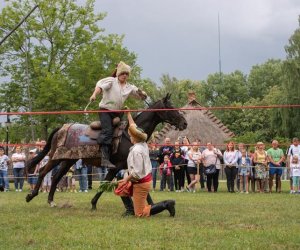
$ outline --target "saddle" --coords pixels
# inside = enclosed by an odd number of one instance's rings
[[[121,141],[121,136],[127,125],[127,121],[121,121],[119,117],[115,117],[113,120],[114,132],[113,130],[112,149],[112,154],[115,154]],[[102,127],[101,126],[101,122],[99,121],[93,121],[95,122],[91,122],[88,128],[85,132],[85,135],[89,137],[90,139],[95,140],[98,138]]]

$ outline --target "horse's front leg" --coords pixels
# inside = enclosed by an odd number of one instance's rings
[[[112,181],[115,177],[117,173],[120,169],[116,168],[117,169],[109,169],[109,170],[105,178],[105,181]],[[96,207],[98,200],[101,196],[103,192],[97,192],[96,194],[91,201],[92,206],[92,210],[96,210]]]
[[[54,168],[55,165],[59,163],[60,162],[56,161],[49,160],[49,161],[43,168],[41,172],[39,172],[39,175],[37,183],[34,189],[31,193],[26,196],[26,201],[29,202],[36,196],[38,195],[40,187],[41,187],[43,180],[45,176],[50,170]]]
[[[32,193],[27,194],[26,198],[26,202],[30,202],[34,197],[38,195],[40,187],[43,181],[43,179],[46,174],[42,174],[43,172],[39,174],[38,178],[37,183],[34,188],[31,192]]]
[[[50,191],[48,197],[48,203],[49,203],[51,207],[55,207],[56,205],[53,200],[54,199],[54,195],[57,185],[63,176],[67,173],[71,166],[75,164],[76,162],[76,160],[66,160],[62,162],[61,163],[58,172],[53,176],[53,180],[52,181]]]

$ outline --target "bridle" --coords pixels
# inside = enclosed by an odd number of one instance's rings
[[[172,121],[171,123],[170,119],[168,119],[161,113],[164,112],[168,112],[166,111],[157,111],[156,113],[159,118],[164,122],[171,124],[171,125],[176,127],[176,129],[178,124],[174,125]],[[161,109],[166,108],[173,108],[171,107],[166,107],[166,105],[163,105],[165,106]],[[161,99],[160,102],[162,102]]]

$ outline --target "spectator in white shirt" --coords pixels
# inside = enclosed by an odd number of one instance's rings
[[[237,165],[239,153],[238,152],[235,148],[234,142],[229,142],[226,147],[226,150],[223,155],[224,162],[225,166],[225,170],[227,181],[227,186],[228,192],[234,193],[235,192],[234,187],[234,181],[236,177],[237,173]]]
[[[18,192],[22,192],[24,183],[24,175],[25,161],[26,157],[22,150],[20,146],[16,146],[16,151],[12,156],[13,169],[14,179],[15,191]]]

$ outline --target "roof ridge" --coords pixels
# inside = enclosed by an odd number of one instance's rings
[[[222,132],[227,136],[231,138],[232,137],[236,135],[218,118],[209,110],[187,110],[184,113],[185,116],[191,112],[200,112],[212,123],[216,125],[216,128],[220,130],[220,132]],[[166,135],[169,131],[173,131],[172,127],[168,124],[166,124],[161,130],[161,131],[157,133],[154,137],[159,140]],[[198,106],[203,107],[198,101],[194,100],[188,102],[183,108],[190,106]]]

